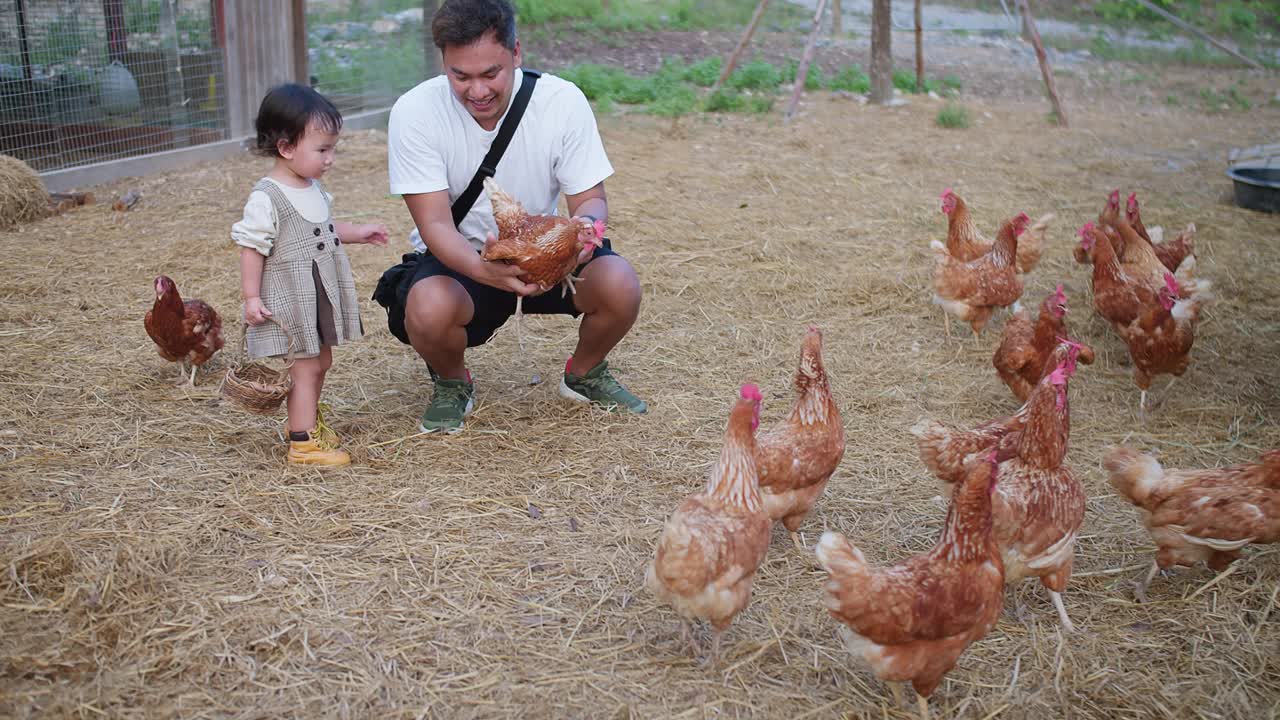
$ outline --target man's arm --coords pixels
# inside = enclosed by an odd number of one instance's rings
[[[566,203],[571,217],[590,216],[594,219],[607,222],[608,212],[607,197],[603,181],[580,193],[572,195],[565,194]]]
[[[404,201],[428,249],[448,267],[478,282],[521,295],[527,295],[540,291],[539,287],[535,284],[521,282],[518,278],[522,271],[513,264],[489,262],[482,260],[465,238],[459,233],[454,225],[447,190],[426,193],[403,195]]]

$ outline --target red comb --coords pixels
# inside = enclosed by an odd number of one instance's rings
[[[1137,201],[1136,192],[1130,194],[1127,200],[1127,207],[1131,210],[1135,209],[1137,205]]]
[[[751,400],[758,402],[762,401],[762,395],[757,385],[750,383],[742,385],[741,392],[741,398]]]
[[[1166,287],[1171,293],[1178,294],[1180,287],[1176,280],[1175,276],[1173,274],[1166,272],[1165,275]]]
[[[940,198],[944,199],[948,196],[953,194],[953,189],[949,187],[942,192]]]
[[[1083,226],[1082,226],[1078,232],[1078,236],[1085,237],[1087,234],[1092,232],[1094,228],[1094,224],[1092,222],[1088,222]]]

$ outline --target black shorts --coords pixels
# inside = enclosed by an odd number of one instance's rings
[[[474,318],[465,326],[468,348],[484,344],[515,313],[516,297],[514,293],[485,285],[451,269],[431,253],[413,253],[404,255],[401,263],[385,271],[372,298],[388,312],[388,327],[391,333],[404,344],[410,343],[405,326],[405,308],[409,291],[419,281],[430,277],[442,275],[453,278],[466,290],[474,305]],[[581,314],[574,305],[572,293],[562,294],[561,288],[556,287],[536,296],[523,298],[522,310],[525,314],[564,314],[576,317]],[[617,254],[612,249],[609,239],[605,237],[603,247],[597,248],[589,260],[574,270],[573,275],[578,276],[586,265],[597,258]]]

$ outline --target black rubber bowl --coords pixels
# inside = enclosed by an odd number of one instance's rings
[[[1239,166],[1228,169],[1227,174],[1234,182],[1234,201],[1240,207],[1271,213],[1280,213],[1280,167],[1259,167]]]

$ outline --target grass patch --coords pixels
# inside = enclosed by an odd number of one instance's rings
[[[750,89],[755,90],[774,90],[783,83],[783,74],[780,69],[767,62],[759,60],[754,60],[733,71],[726,84],[740,90]]]
[[[936,118],[936,124],[940,127],[950,129],[965,129],[971,126],[972,120],[969,112],[965,107],[952,103],[948,103],[938,111]]]
[[[923,83],[922,87],[917,87],[917,80],[914,70],[894,69],[892,73],[892,81],[895,88],[904,92],[919,94],[938,91],[939,85],[938,81],[927,76],[923,78]]]
[[[866,95],[870,90],[870,78],[858,65],[850,65],[842,68],[834,74],[828,85],[831,90],[839,90]]]

